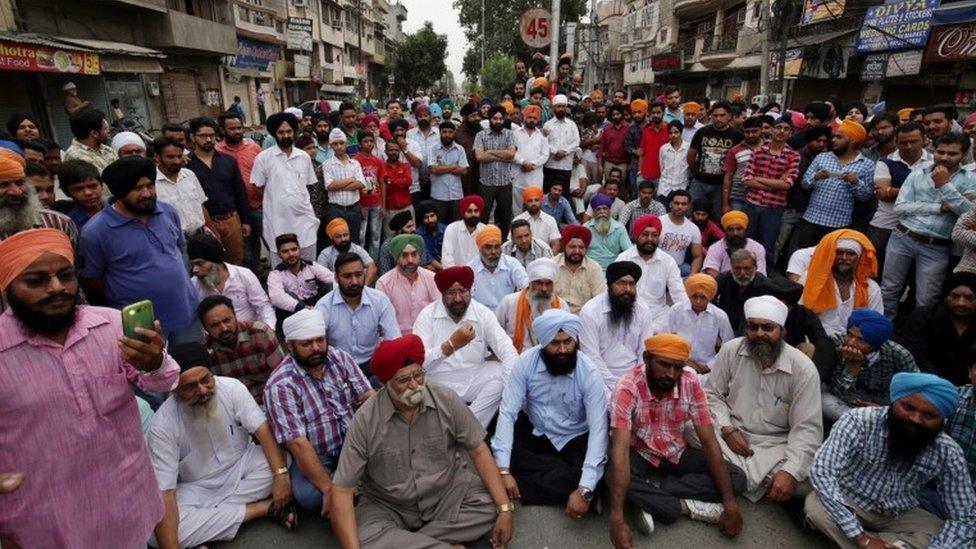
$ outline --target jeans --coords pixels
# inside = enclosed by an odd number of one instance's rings
[[[382,231],[381,214],[381,206],[362,207],[362,213],[363,221],[360,228],[359,235],[359,239],[363,246],[371,256],[377,257],[379,251]]]
[[[307,478],[301,470],[298,464],[297,460],[293,460],[289,468],[290,478],[292,486],[292,495],[295,501],[300,507],[318,514],[322,509],[322,494]],[[323,466],[328,471],[330,476],[334,474],[337,465],[328,460],[321,460]]]
[[[729,203],[731,209],[745,212],[747,207],[746,204],[749,204],[744,199],[736,198],[730,198]],[[751,223],[751,216],[750,214],[750,225]]]
[[[868,225],[866,235],[875,247],[876,255],[879,267],[877,277],[878,280],[883,280],[884,265],[887,245],[893,229],[880,228],[872,225]]]
[[[446,226],[454,221],[462,219],[462,217],[459,211],[459,200],[453,200],[443,201],[445,200],[432,199],[438,218],[438,220]]]
[[[900,298],[905,287],[911,266],[914,262],[916,269],[915,285],[916,291],[916,305],[920,307],[932,305],[938,300],[949,261],[950,246],[921,243],[895,229],[891,234],[887,247],[884,270],[881,288],[884,304],[885,316],[893,320],[897,313]]]
[[[247,221],[251,226],[251,232],[245,242],[244,249],[244,266],[257,273],[261,255],[263,220],[263,210],[259,208],[250,210]]]
[[[767,272],[771,272],[774,265],[774,255],[775,247],[780,231],[781,222],[785,211],[784,207],[764,207],[745,202],[745,212],[750,217],[746,235],[762,244],[765,250],[765,261]]]
[[[774,260],[777,264],[783,263],[781,271],[785,272],[787,260],[795,250],[790,244],[792,239],[791,238],[802,219],[803,212],[795,209],[786,209],[781,220],[779,234],[776,241],[774,255]],[[772,272],[773,266],[767,264],[767,272]]]
[[[692,201],[700,198],[704,198],[709,200],[711,204],[711,219],[716,220],[720,220],[723,214],[722,209],[722,184],[715,185],[704,183],[696,178],[692,178],[689,188]]]

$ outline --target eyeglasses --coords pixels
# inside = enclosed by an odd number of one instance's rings
[[[419,384],[423,381],[425,374],[425,369],[421,369],[416,372],[412,374],[404,375],[395,377],[394,381],[400,385],[404,385],[408,384],[411,380],[415,381]]]

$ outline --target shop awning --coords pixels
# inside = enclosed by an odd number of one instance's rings
[[[958,24],[976,21],[976,0],[968,0],[961,2],[956,2],[940,6],[933,11],[932,21],[932,25]]]
[[[142,57],[135,57],[116,55],[101,55],[101,68],[102,72],[118,73],[151,73],[158,74],[163,73],[163,69],[158,59]]]
[[[841,37],[857,33],[861,29],[850,29],[832,32],[799,37],[789,40],[787,44],[787,49],[792,49],[801,48],[817,44],[827,43]]]
[[[322,84],[320,91],[333,93],[338,94],[351,94],[355,93],[355,87],[352,85],[342,85],[326,84]]]
[[[167,56],[160,51],[131,44],[120,42],[101,40],[94,40],[69,37],[55,36],[53,39],[61,43],[79,46],[101,53],[141,57],[160,58],[164,58]]]

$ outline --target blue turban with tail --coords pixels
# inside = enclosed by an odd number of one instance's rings
[[[945,418],[956,409],[959,396],[957,388],[948,381],[934,374],[905,372],[900,372],[893,376],[890,385],[890,401],[894,402],[903,398],[919,394],[931,403]]]
[[[891,338],[894,331],[894,326],[892,322],[879,312],[866,308],[860,308],[854,310],[848,320],[847,325],[848,329],[855,327],[859,328],[863,339],[875,349]]]

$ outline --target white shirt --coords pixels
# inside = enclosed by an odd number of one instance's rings
[[[474,231],[470,232],[462,219],[448,225],[445,230],[441,253],[441,264],[445,267],[460,265],[465,265],[478,256],[478,248],[475,238],[478,232],[485,226],[479,222]]]
[[[550,157],[545,167],[558,170],[571,171],[573,167],[573,160],[575,153],[579,150],[580,138],[576,123],[567,116],[562,121],[554,117],[546,122],[543,127],[548,133],[548,138]],[[567,153],[560,159],[556,159],[554,155],[559,149]]]
[[[894,210],[894,201],[888,202],[879,200],[876,212],[870,223],[874,227],[893,230],[897,227],[900,217]],[[914,164],[908,164],[902,160],[897,149],[885,158],[907,165],[912,171],[918,169],[923,169],[932,165],[932,153],[923,149],[921,157]],[[891,180],[891,175],[888,165],[882,161],[878,161],[875,165],[874,180]]]
[[[667,196],[672,190],[687,189],[689,180],[689,169],[687,161],[687,155],[690,144],[686,141],[682,141],[678,150],[674,149],[670,142],[662,146],[659,152],[659,161],[661,168],[661,176],[658,183],[656,194]]]
[[[202,228],[206,222],[203,213],[203,204],[207,202],[207,198],[197,177],[192,171],[186,168],[181,168],[179,172],[175,183],[167,177],[157,167],[155,186],[158,199],[174,207],[178,215],[182,230],[186,233],[192,233]]]
[[[711,303],[707,304],[706,309],[700,313],[695,313],[690,302],[678,303],[671,307],[656,331],[680,334],[692,342],[691,360],[704,365],[711,367],[718,348],[726,342],[735,338],[729,319],[725,311]]]
[[[690,263],[689,248],[694,244],[701,244],[701,229],[686,217],[680,225],[672,221],[669,215],[661,216],[662,229],[659,240],[658,249],[666,252],[679,264]]]
[[[411,175],[412,177],[411,184],[408,190],[411,194],[421,190],[419,167],[414,167],[411,163]],[[423,149],[418,141],[411,139],[406,139],[407,151],[423,160]],[[405,162],[409,163],[404,154],[400,157]]]
[[[513,171],[513,186],[518,189],[533,186],[543,188],[543,166],[548,161],[550,152],[549,141],[539,128],[530,131],[523,127],[513,131],[516,149],[512,167]],[[528,172],[522,171],[522,164],[528,162],[535,166],[534,170]]]
[[[600,371],[608,394],[612,393],[618,379],[627,371],[641,361],[644,349],[644,341],[654,333],[655,324],[651,312],[645,303],[639,299],[635,302],[633,320],[629,324],[613,327],[610,321],[610,305],[608,292],[604,292],[589,300],[580,310],[581,328],[579,338],[581,351],[596,364]]]
[[[540,209],[537,217],[533,217],[528,211],[524,211],[520,214],[514,217],[513,220],[523,219],[528,221],[529,223],[532,236],[539,239],[548,244],[555,240],[560,239],[561,235],[555,218]]]
[[[685,126],[682,133],[682,139],[686,144],[690,144],[697,130],[705,126],[701,122],[697,122],[691,127]]]
[[[366,186],[366,181],[361,166],[356,160],[348,157],[344,162],[333,156],[322,164],[323,181],[328,193],[328,201],[339,206],[351,206],[359,203],[360,195],[360,190],[335,190],[328,188],[336,180],[352,178]]]
[[[821,312],[818,316],[828,336],[833,336],[846,334],[848,320],[854,309],[855,290],[852,284],[850,297],[845,301],[841,300],[839,289],[835,282],[834,289],[837,307]],[[884,315],[884,308],[882,295],[879,285],[872,279],[868,279],[868,302],[866,307]]]
[[[809,267],[812,261],[812,257],[815,250],[816,246],[804,248],[799,249],[792,254],[789,260],[787,268],[787,274],[793,274],[799,277],[797,283],[804,285],[806,280]]]
[[[276,145],[259,153],[255,159],[251,174],[251,183],[257,187],[266,187],[263,196],[263,229],[262,236],[266,242],[273,242],[280,234],[293,233],[297,235],[300,247],[304,248],[315,245],[319,223],[311,204],[307,186],[315,184],[317,180],[311,159],[305,151],[293,147],[289,156]]]
[[[496,317],[502,327],[510,337],[514,337],[514,331],[517,320],[518,302],[522,294],[521,290],[507,295],[499,302],[495,312]],[[527,349],[538,344],[538,341],[532,329],[531,322],[525,326],[523,337],[523,349]],[[565,299],[560,299],[560,309],[569,312],[569,309]],[[538,317],[533,310],[532,319]],[[532,305],[531,296],[529,298],[530,308]]]
[[[193,276],[191,280],[196,288],[200,299],[219,294],[231,299],[238,320],[250,322],[261,321],[273,328],[276,324],[276,314],[268,296],[265,292],[257,278],[250,269],[226,263],[224,264],[228,271],[228,277],[224,284],[223,290],[219,292],[204,285],[198,276]]]
[[[672,257],[658,248],[647,262],[642,258],[635,245],[622,252],[617,256],[616,261],[629,260],[641,266],[642,272],[641,278],[637,282],[637,297],[648,306],[653,317],[657,319],[667,312],[669,296],[671,303],[685,303],[688,299],[683,284],[678,266]]]

